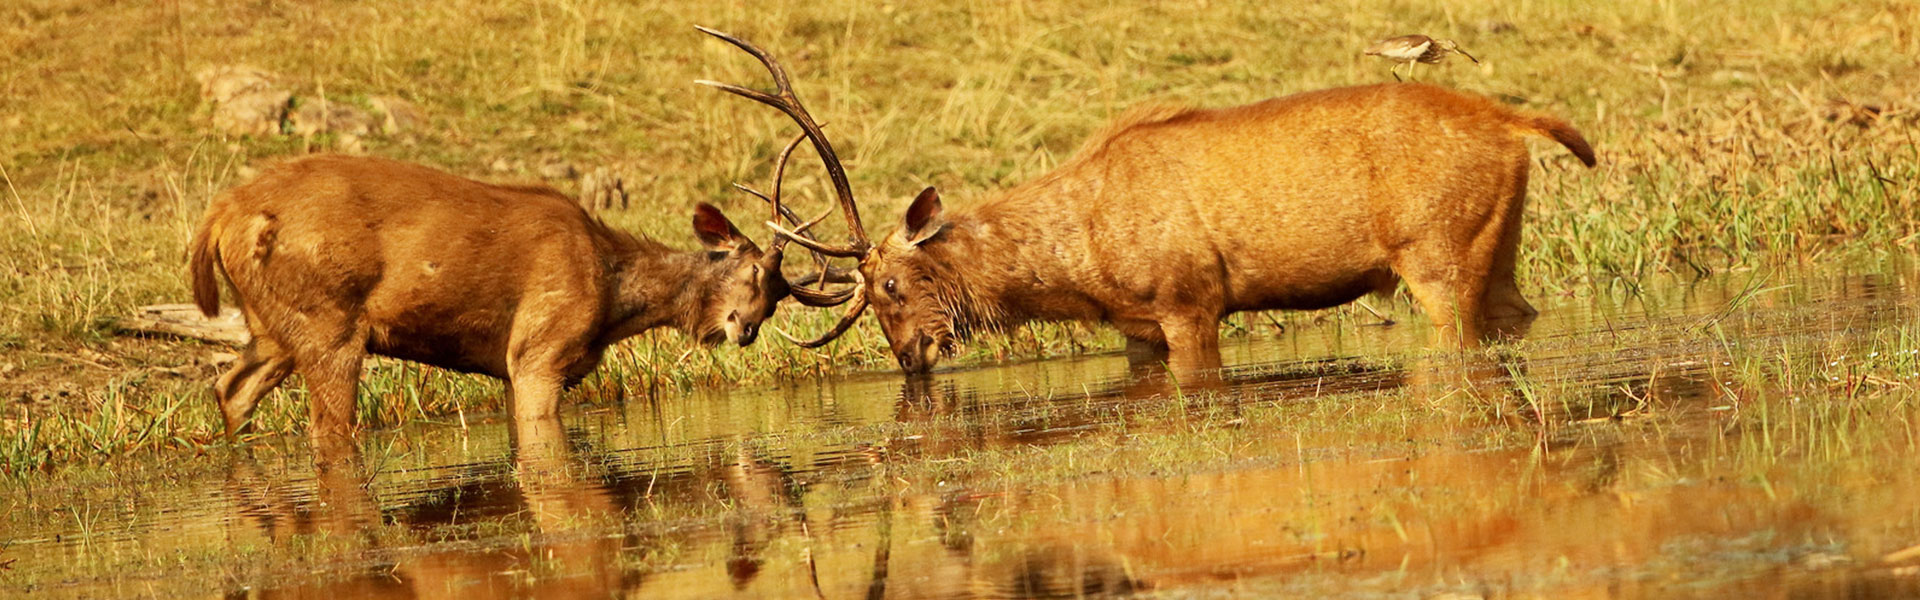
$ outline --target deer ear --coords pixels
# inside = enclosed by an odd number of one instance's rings
[[[934,237],[946,228],[948,224],[942,217],[943,208],[937,192],[934,187],[928,187],[917,196],[905,214],[905,231],[908,245],[917,246]]]
[[[719,209],[709,204],[702,202],[697,205],[693,217],[693,227],[698,237],[707,250],[715,252],[730,252],[750,243],[744,236]]]

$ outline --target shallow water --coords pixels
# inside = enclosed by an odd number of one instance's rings
[[[1105,595],[1371,597],[1698,597],[1887,598],[1920,596],[1920,558],[1900,554],[1920,542],[1914,363],[1917,279],[1903,273],[1835,278],[1734,275],[1592,300],[1539,299],[1545,312],[1522,340],[1476,358],[1423,351],[1424,327],[1332,323],[1223,341],[1229,382],[1214,390],[1129,378],[1125,358],[1110,354],[952,370],[912,384],[885,372],[760,389],[718,390],[569,413],[560,423],[516,432],[504,421],[426,424],[371,435],[357,463],[315,471],[297,439],[268,442],[231,455],[167,456],[165,465],[123,469],[109,480],[62,477],[12,484],[0,547],[0,592],[62,596],[379,597],[1076,597]]]

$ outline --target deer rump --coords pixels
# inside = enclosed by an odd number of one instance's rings
[[[247,196],[245,203],[217,200],[192,248],[190,270],[196,302],[204,312],[218,310],[217,267],[234,287],[250,326],[283,345],[326,344],[365,328],[367,351],[460,371],[507,378],[511,338],[551,333],[515,329],[515,321],[545,310],[590,308],[604,312],[612,292],[607,263],[585,259],[646,243],[601,225],[565,196],[547,187],[489,185],[417,165],[367,158],[320,157],[276,166],[228,194]],[[584,377],[598,361],[585,350],[567,376]],[[581,332],[599,332],[612,315],[593,314]],[[582,339],[581,350],[602,346]]]

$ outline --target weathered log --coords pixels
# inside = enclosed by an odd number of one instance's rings
[[[210,319],[202,315],[197,307],[192,304],[163,304],[139,307],[133,315],[121,317],[116,320],[116,326],[123,330],[157,333],[243,346],[250,341],[250,334],[239,310],[232,307],[223,307],[219,316]]]

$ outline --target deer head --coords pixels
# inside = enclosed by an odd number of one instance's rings
[[[711,346],[730,340],[744,348],[756,340],[762,322],[772,317],[780,301],[790,295],[790,287],[781,273],[784,244],[775,241],[764,252],[730,222],[720,210],[706,203],[699,203],[693,217],[693,229],[719,272],[701,306],[705,308],[691,334],[703,344]]]
[[[859,270],[867,285],[867,298],[900,367],[909,374],[927,373],[939,359],[950,353],[979,324],[991,321],[986,315],[990,310],[980,307],[955,266],[969,263],[965,256],[953,256],[939,243],[950,231],[938,193],[931,186],[919,193],[906,212],[900,228],[872,249],[863,259]]]

